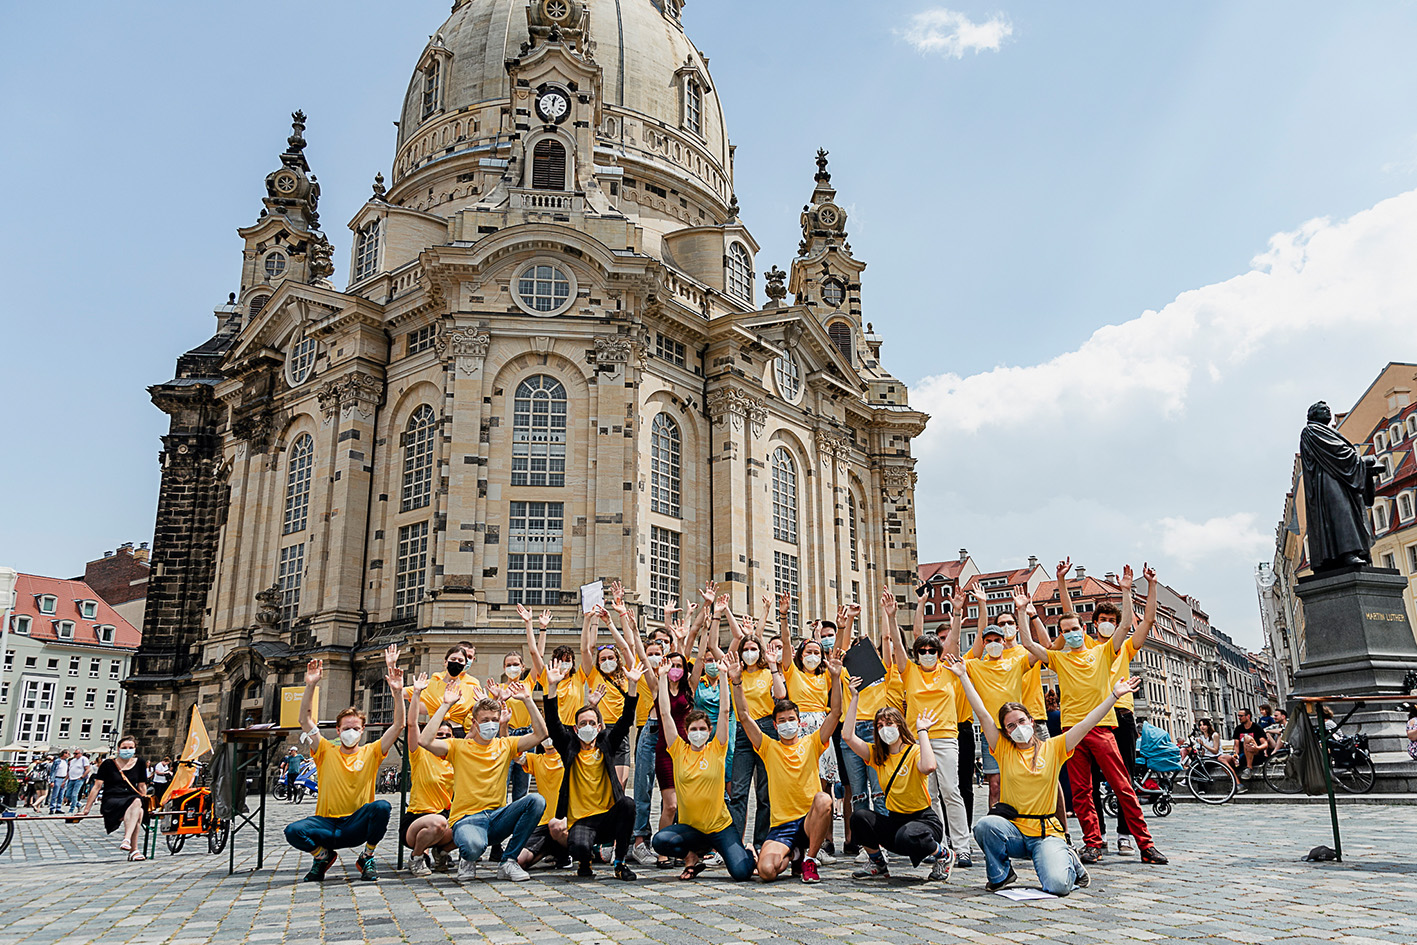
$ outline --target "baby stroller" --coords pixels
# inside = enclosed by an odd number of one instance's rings
[[[1133,788],[1140,803],[1150,802],[1153,814],[1158,817],[1168,816],[1173,809],[1172,792],[1176,779],[1182,770],[1180,750],[1168,733],[1156,726],[1143,722],[1138,735],[1136,759],[1132,774]],[[1114,816],[1119,815],[1120,805],[1109,784],[1103,783],[1103,804],[1106,811]]]

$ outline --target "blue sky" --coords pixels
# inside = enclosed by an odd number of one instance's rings
[[[818,146],[827,147],[864,273],[865,316],[886,339],[885,360],[936,418],[920,447],[922,559],[948,558],[965,545],[989,568],[1071,554],[1096,573],[1150,559],[1168,583],[1203,599],[1214,622],[1251,646],[1260,644],[1250,569],[1268,553],[1305,407],[1314,398],[1347,407],[1388,359],[1412,359],[1411,230],[1417,173],[1417,4],[961,4],[690,0],[684,21],[710,63],[737,150],[737,188],[745,219],[762,245],[758,270],[791,260]],[[310,114],[308,155],[323,185],[322,217],[344,279],[349,219],[392,156],[396,114],[417,54],[448,12],[447,0],[327,3],[8,5],[9,47],[0,62],[0,173],[9,185],[0,242],[4,358],[0,397],[11,408],[0,480],[0,560],[26,571],[67,575],[118,542],[150,539],[163,420],[143,389],[170,376],[174,357],[211,334],[211,310],[238,286],[239,226],[251,223],[296,107]]]

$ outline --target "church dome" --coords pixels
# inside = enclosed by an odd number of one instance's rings
[[[535,42],[533,24],[558,21],[571,24],[566,41],[584,48],[601,71],[603,119],[596,131],[599,143],[623,148],[632,162],[636,151],[647,152],[648,164],[678,164],[719,194],[725,207],[732,192],[729,147],[723,113],[708,74],[707,62],[687,36],[678,15],[684,0],[457,0],[448,20],[434,34],[409,84],[399,126],[399,149],[394,168],[395,184],[418,168],[456,151],[455,139],[438,138],[431,152],[419,143],[440,121],[459,114],[469,115],[467,126],[456,129],[471,143],[490,135],[513,136],[520,117],[508,114],[509,84],[506,62],[523,54],[524,43]],[[685,90],[692,79],[695,98],[692,121],[686,120]],[[438,66],[434,104],[430,105],[429,74],[436,59]],[[588,43],[578,28],[588,26]],[[478,116],[475,134],[471,116]],[[697,133],[681,135],[690,126]]]

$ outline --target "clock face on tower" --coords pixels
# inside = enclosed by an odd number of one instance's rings
[[[564,120],[570,112],[570,103],[568,94],[560,89],[553,88],[545,91],[537,98],[535,106],[537,113],[544,121],[558,123]]]

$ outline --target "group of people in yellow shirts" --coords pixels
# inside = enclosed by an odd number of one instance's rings
[[[1122,608],[1104,603],[1092,612],[1092,634],[1073,610],[1065,561],[1058,570],[1062,613],[1053,639],[1026,594],[988,624],[985,594],[975,588],[981,631],[963,656],[959,644],[966,595],[956,590],[946,634],[925,633],[919,606],[909,642],[896,620],[899,601],[882,588],[883,639],[856,644],[875,648],[885,675],[867,685],[844,669],[860,606],[847,606],[794,641],[789,598],[778,599],[780,634],[769,635],[771,600],[761,618],[736,616],[711,581],[681,621],[669,606],[662,626],[643,637],[617,583],[608,603],[584,615],[579,652],[564,644],[546,652],[551,615],[517,607],[526,627],[528,659],[507,653],[501,679],[480,682],[466,671],[473,654],[461,643],[447,650],[445,670],[405,683],[392,646],[385,654],[396,719],[378,742],[362,744],[365,716],[354,708],[339,713],[336,740],[322,739],[308,709],[323,670],[318,659],[308,665],[300,722],[314,746],[320,789],[316,813],[285,830],[290,844],[314,856],[306,880],[322,880],[341,849],[362,846],[355,863],[364,879],[377,878],[373,854],[392,811],[372,794],[379,764],[405,729],[413,784],[398,836],[411,850],[413,876],[456,869],[459,879],[473,878],[485,852],[503,880],[526,881],[530,866],[546,857],[589,878],[607,848],[614,878],[634,881],[633,862],[682,863],[682,880],[719,865],[735,880],[773,881],[786,874],[819,883],[834,820],[833,784],[846,783],[846,846],[864,854],[852,877],[863,882],[889,876],[888,853],[929,867],[929,880],[943,881],[981,852],[990,891],[1015,883],[1014,860],[1030,859],[1044,891],[1063,896],[1090,881],[1086,866],[1102,856],[1100,826],[1091,795],[1094,764],[1112,785],[1144,863],[1166,863],[1147,832],[1115,733],[1138,685],[1128,668],[1155,620],[1157,582],[1150,568],[1144,618],[1133,619],[1130,567],[1124,570]],[[991,808],[971,829],[963,757],[972,763],[976,719]],[[1040,680],[1045,664],[1059,680],[1063,732],[1049,738]],[[1066,764],[1084,846],[1072,847],[1059,777]],[[649,790],[660,789],[659,829],[648,832]],[[757,815],[751,844],[745,842],[749,790],[757,792]],[[730,646],[720,649],[720,623],[730,626]],[[631,729],[637,732],[631,783]]]

